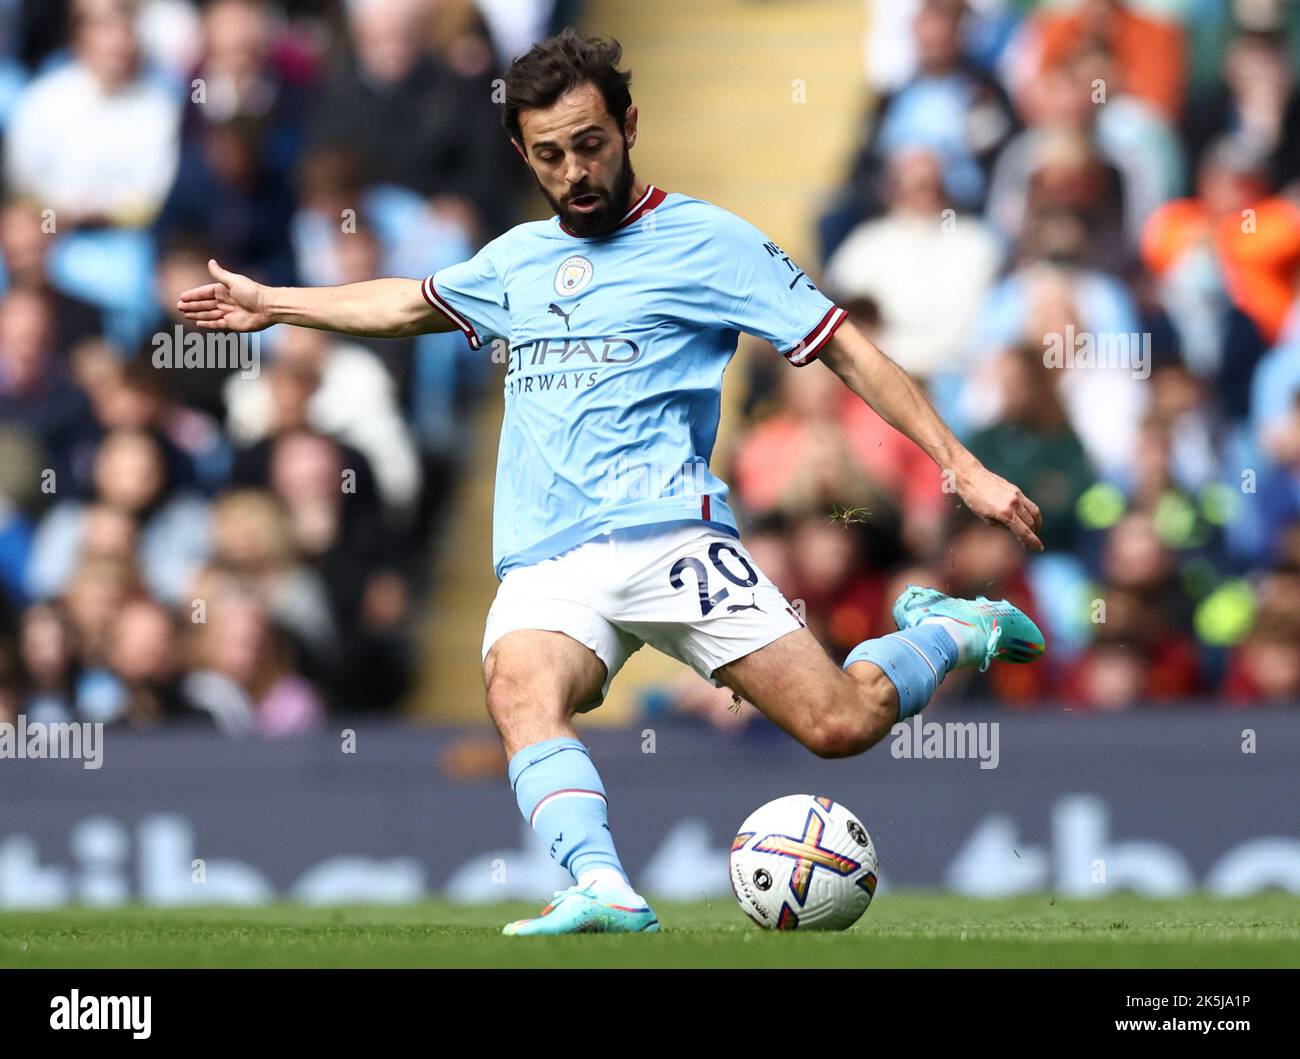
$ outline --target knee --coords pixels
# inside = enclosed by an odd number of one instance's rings
[[[564,724],[581,701],[580,689],[572,679],[567,679],[562,665],[550,663],[544,654],[528,655],[515,651],[499,652],[494,648],[484,663],[485,699],[488,714],[502,734],[542,738],[555,726]]]
[[[526,672],[507,664],[489,664],[485,668],[485,700],[489,715],[499,728],[507,725],[518,715],[535,715],[547,707],[555,696],[544,694],[535,675],[531,679]]]
[[[485,673],[486,692],[485,697],[486,705],[489,715],[495,720],[499,721],[509,716],[512,706],[517,706],[522,698],[523,685],[516,677],[498,671]]]
[[[819,719],[805,735],[802,741],[809,750],[820,758],[831,759],[855,756],[864,752],[876,743],[881,736],[865,717],[832,716]]]
[[[876,667],[871,667],[874,673],[863,674],[862,678],[847,674],[831,696],[812,712],[814,719],[801,741],[817,756],[825,758],[842,758],[861,754],[879,742],[890,730],[897,717],[897,705],[893,686],[886,675]]]

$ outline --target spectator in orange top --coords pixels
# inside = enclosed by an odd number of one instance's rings
[[[874,490],[854,452],[853,444],[841,417],[840,393],[832,373],[817,364],[786,374],[780,389],[780,401],[777,411],[741,438],[734,457],[734,474],[738,496],[748,511],[758,516],[780,513],[792,517],[832,507],[858,507],[867,504]]]
[[[1152,216],[1142,236],[1142,256],[1147,267],[1163,281],[1185,266],[1196,268],[1195,258],[1208,256],[1222,273],[1227,297],[1250,318],[1268,344],[1276,343],[1296,292],[1296,270],[1300,263],[1300,209],[1284,198],[1269,196],[1264,159],[1235,140],[1223,139],[1207,153],[1198,173],[1197,197],[1170,202]]]
[[[1148,102],[1171,120],[1177,120],[1182,109],[1185,86],[1185,46],[1183,32],[1177,25],[1137,13],[1120,0],[1083,0],[1069,10],[1041,15],[1031,25],[1031,32],[1036,30],[1040,59],[1038,71],[1047,70],[1068,62],[1083,48],[1100,47],[1113,56],[1128,92]]]

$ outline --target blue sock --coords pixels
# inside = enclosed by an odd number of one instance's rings
[[[552,857],[576,878],[594,868],[611,868],[626,879],[607,822],[606,795],[598,773],[586,748],[577,739],[562,737],[534,744],[518,751],[509,763],[508,774],[521,812],[548,847]]]
[[[850,652],[842,668],[861,661],[872,662],[882,669],[898,690],[900,703],[900,720],[905,720],[920,712],[927,704],[946,674],[957,665],[958,647],[952,636],[941,626],[928,623],[861,643]]]

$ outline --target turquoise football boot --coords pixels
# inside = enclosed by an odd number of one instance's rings
[[[583,889],[575,886],[566,890],[556,892],[553,899],[542,911],[538,917],[520,920],[507,924],[502,932],[507,935],[556,935],[580,933],[629,933],[658,932],[659,922],[649,906],[629,907],[601,902],[590,887]]]
[[[1017,607],[1005,600],[991,601],[982,596],[972,600],[951,597],[935,589],[909,585],[894,603],[891,613],[899,630],[915,627],[928,616],[940,616],[950,618],[979,630],[985,638],[985,646],[979,670],[984,672],[994,660],[1016,663],[1030,663],[1042,656],[1045,650],[1045,640],[1037,625]]]

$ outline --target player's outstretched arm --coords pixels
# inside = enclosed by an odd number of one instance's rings
[[[952,473],[955,491],[973,512],[985,519],[1005,525],[1027,549],[1040,551],[1044,548],[1037,534],[1042,524],[1040,509],[1013,484],[986,469],[957,439],[910,376],[861,333],[848,320],[838,328],[819,358],[893,427],[915,442],[943,469]]]
[[[398,338],[454,329],[451,321],[427,302],[421,291],[421,280],[395,278],[374,280],[334,287],[304,288],[269,287],[222,268],[214,259],[208,262],[214,282],[181,293],[176,309],[196,327],[239,332],[258,331],[278,322],[365,337]]]

